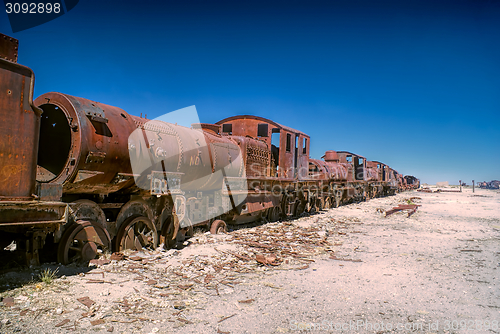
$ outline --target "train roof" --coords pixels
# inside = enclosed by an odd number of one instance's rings
[[[373,160],[372,162],[374,162],[378,164],[382,164],[383,165],[388,166],[388,165],[382,162]]]
[[[297,134],[302,134],[303,136],[310,137],[310,136],[300,131],[284,125],[280,124],[269,119],[267,119],[263,117],[250,115],[237,115],[239,116],[234,116],[226,118],[215,123],[215,124],[219,125],[232,121],[237,120],[252,119],[261,121],[273,125],[281,130],[282,129],[289,132]]]
[[[354,153],[347,151],[335,151],[339,154],[349,154],[354,156],[361,157],[367,159],[364,156]]]

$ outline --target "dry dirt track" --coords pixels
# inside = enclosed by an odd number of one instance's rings
[[[0,308],[1,333],[66,333],[70,332],[159,333],[280,333],[311,332],[356,333],[500,333],[500,289],[500,192],[494,191],[465,189],[463,193],[425,193],[409,192],[358,204],[353,204],[294,221],[238,230],[221,237],[198,234],[189,246],[179,251],[130,254],[127,260],[102,265],[89,271],[81,268],[59,268],[59,272],[66,275],[49,285],[32,283],[13,288],[13,282],[33,273],[26,271],[3,274],[3,304]],[[410,219],[402,212],[385,218],[380,209],[389,209],[414,196],[422,197],[414,202],[422,205]],[[88,296],[91,302],[87,307],[76,299]],[[254,260],[258,254],[260,261],[269,265],[263,265]]]

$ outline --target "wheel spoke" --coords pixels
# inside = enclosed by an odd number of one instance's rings
[[[133,229],[134,228],[130,228],[125,236],[123,240],[123,245],[124,249],[133,249],[134,247],[134,243],[135,235]]]
[[[130,218],[124,222],[122,224],[118,230],[117,235],[117,240],[116,242],[117,250],[132,249],[140,250],[145,247],[155,247],[157,242],[155,234],[156,233],[154,226],[148,218],[142,216],[134,218]]]
[[[125,236],[131,240],[133,240],[135,237],[135,233],[133,229],[131,227],[128,231],[127,235]]]
[[[141,250],[143,247],[144,246],[143,243],[141,239],[142,239],[140,235],[136,237],[134,241],[134,248],[137,250]]]

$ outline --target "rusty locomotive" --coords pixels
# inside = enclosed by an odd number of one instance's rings
[[[272,221],[338,206],[344,203],[393,194],[398,191],[418,187],[418,179],[412,176],[404,177],[386,165],[346,151],[327,151],[321,160],[309,158],[310,136],[260,116],[234,116],[212,124],[197,123],[189,127],[130,115],[120,108],[60,93],[45,93],[33,101],[34,75],[30,69],[17,63],[17,40],[4,35],[0,35],[0,236],[0,248],[5,248],[13,239],[29,265],[39,263],[40,254],[57,257],[57,261],[64,264],[76,261],[88,261],[108,250],[153,248],[162,242],[168,249],[193,233],[193,226],[206,226],[213,234],[226,231],[226,223],[237,224],[261,220]]]

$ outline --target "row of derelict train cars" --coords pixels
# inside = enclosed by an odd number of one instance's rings
[[[255,116],[233,116],[212,124],[200,123],[187,127],[168,122],[133,116],[119,108],[82,98],[54,92],[43,94],[33,101],[34,76],[32,70],[17,63],[17,40],[0,34],[0,250],[12,243],[29,265],[52,259],[64,264],[92,260],[102,252],[129,249],[153,248],[163,243],[168,249],[193,234],[193,226],[205,227],[213,233],[225,232],[227,224],[235,225],[259,221],[276,221],[341,205],[419,187],[419,180],[412,176],[404,176],[382,162],[368,161],[362,156],[344,151],[327,151],[321,160],[309,158],[310,137],[304,133],[264,118]]]

